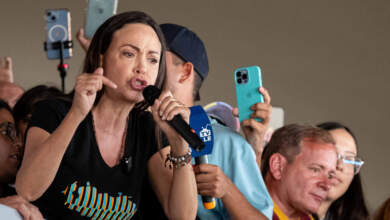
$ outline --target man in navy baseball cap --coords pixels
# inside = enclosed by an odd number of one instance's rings
[[[208,58],[205,47],[201,39],[193,32],[185,27],[175,24],[161,24],[160,27],[164,34],[167,44],[169,52],[167,53],[170,58],[172,58],[169,53],[170,52],[177,56],[180,60],[175,58],[174,56],[173,61],[178,64],[181,61],[185,63],[191,63],[196,73],[194,81],[194,97],[196,101],[200,100],[199,90],[201,86],[203,80],[207,77],[209,70]]]
[[[203,196],[210,196],[217,199],[216,207],[211,210],[207,210],[202,204],[202,200],[199,195],[198,201],[199,202],[197,215],[199,219],[227,219],[240,217],[245,218],[268,219],[272,217],[273,202],[267,190],[256,162],[256,158],[253,150],[249,143],[238,133],[227,127],[220,124],[215,120],[211,120],[211,125],[214,136],[214,141],[212,149],[212,153],[208,155],[209,164],[202,164],[194,166],[194,170],[196,177],[198,193]],[[174,97],[186,106],[190,107],[194,105],[195,100],[199,100],[199,89],[203,81],[208,74],[209,70],[208,59],[205,47],[201,39],[192,31],[185,27],[174,24],[162,24],[160,26],[166,39],[168,50],[166,53],[166,63],[167,67],[166,78],[164,84],[164,89],[169,89]]]

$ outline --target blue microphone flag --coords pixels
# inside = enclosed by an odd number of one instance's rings
[[[202,107],[198,105],[199,106],[194,106],[190,107],[191,114],[190,115],[190,126],[205,144],[205,146],[201,151],[197,151],[191,146],[190,146],[192,150],[192,157],[197,157],[202,156],[207,154],[211,154],[214,142],[214,137],[212,128],[210,120],[206,113]]]

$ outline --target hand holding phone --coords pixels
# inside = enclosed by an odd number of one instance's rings
[[[242,121],[250,118],[250,115],[254,112],[249,108],[253,105],[260,102],[264,104],[264,99],[263,95],[259,93],[258,89],[262,86],[261,72],[260,67],[256,66],[252,66],[248,67],[237,68],[234,72],[235,86],[236,90],[237,104],[239,117],[239,121],[242,122]],[[258,121],[261,121],[260,117],[255,119]]]

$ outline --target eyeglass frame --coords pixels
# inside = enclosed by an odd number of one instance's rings
[[[16,128],[14,124],[10,122],[2,122],[4,123],[0,123],[0,129],[1,129],[0,133],[9,139],[12,143],[16,142],[18,138]]]
[[[364,163],[364,161],[360,158],[356,156],[345,156],[341,154],[338,153],[337,156],[339,161],[340,159],[343,164],[349,164],[354,166],[354,175],[358,174],[360,171],[360,170]],[[351,160],[346,159],[346,157],[353,157],[354,159],[353,161]]]

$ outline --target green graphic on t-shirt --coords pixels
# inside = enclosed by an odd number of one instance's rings
[[[95,186],[91,186],[89,180],[86,184],[86,186],[78,186],[77,181],[65,188],[65,190],[61,192],[65,195],[66,200],[64,204],[68,209],[76,211],[82,216],[90,217],[92,219],[102,219],[125,220],[129,219],[133,216],[136,211],[136,204],[131,201],[129,196],[123,195],[119,192],[117,197],[110,196],[106,193],[99,193]]]

